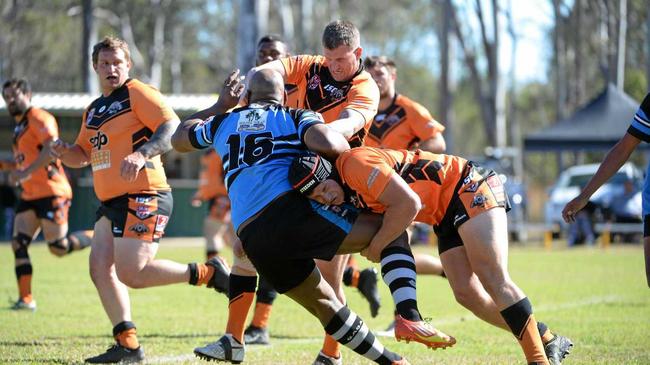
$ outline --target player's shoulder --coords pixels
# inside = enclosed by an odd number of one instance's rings
[[[40,122],[42,123],[50,121],[55,121],[55,119],[53,115],[44,109],[36,107],[31,107],[28,112],[27,115],[29,121],[36,122]]]
[[[396,104],[408,110],[414,111],[423,114],[425,113],[429,115],[429,111],[423,105],[412,99],[402,94],[398,94],[395,100],[395,104]]]
[[[125,83],[126,88],[129,90],[129,94],[160,94],[160,92],[157,88],[152,85],[148,84],[136,79],[128,79]]]

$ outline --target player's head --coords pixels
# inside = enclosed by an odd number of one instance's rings
[[[272,61],[285,57],[289,55],[288,48],[286,44],[279,36],[270,34],[262,37],[258,42],[257,46],[256,67]]]
[[[23,115],[27,110],[31,104],[31,99],[32,93],[30,83],[25,79],[9,79],[3,84],[2,91],[2,95],[8,111],[10,115],[15,117]]]
[[[128,74],[131,67],[131,62],[130,53],[128,45],[124,40],[111,36],[107,36],[93,47],[92,57],[93,67],[97,74],[102,92],[108,93],[120,87],[125,83],[129,76]]]
[[[364,59],[364,69],[369,72],[376,83],[379,89],[381,97],[391,96],[394,94],[396,75],[396,67],[394,62],[390,59],[384,56],[371,56]]]
[[[281,74],[274,70],[270,69],[262,69],[254,72],[251,76],[248,86],[247,93],[248,103],[262,102],[273,102],[282,104],[284,100],[284,80]]]
[[[311,199],[315,200],[326,205],[339,205],[343,203],[345,196],[342,188],[336,179],[336,172],[330,162],[318,155],[310,153],[309,154],[297,157],[292,161],[289,172],[289,181],[294,189]]]
[[[330,23],[326,26],[322,37],[323,55],[326,59],[326,64],[331,74],[336,81],[345,81],[350,79],[357,73],[362,53],[362,49],[360,45],[360,35],[358,30],[351,22],[338,20]]]

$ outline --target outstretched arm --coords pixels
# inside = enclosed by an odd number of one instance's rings
[[[79,145],[75,144],[70,145],[59,139],[50,142],[50,152],[53,157],[59,158],[64,165],[73,168],[81,168],[87,166],[90,162],[89,157],[83,149]]]
[[[636,147],[640,143],[639,139],[628,133],[626,133],[623,137],[609,152],[604,159],[597,171],[578,196],[569,202],[564,208],[562,212],[562,216],[567,223],[575,221],[575,214],[579,211],[586,205],[589,199],[594,193],[599,188],[610,178],[614,175],[627,160]]]

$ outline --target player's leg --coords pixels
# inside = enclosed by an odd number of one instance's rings
[[[316,265],[325,281],[330,284],[337,298],[341,303],[345,304],[346,300],[342,285],[343,275],[350,255],[337,255],[329,261],[323,260],[315,260]],[[319,364],[319,361],[329,361],[335,363],[341,363],[340,359],[341,355],[339,342],[325,332],[324,341],[320,352],[314,364]]]
[[[272,310],[273,304],[278,294],[266,278],[259,276],[256,294],[256,301],[252,321],[246,329],[244,334],[245,344],[260,344],[265,345],[270,343],[270,339],[268,327],[268,323]]]
[[[14,221],[12,240],[12,248],[15,260],[15,272],[19,296],[12,309],[21,309],[36,310],[36,303],[32,295],[31,285],[33,272],[32,264],[29,256],[28,249],[31,242],[38,232],[39,228],[39,222],[34,210],[29,208],[26,202],[21,200],[18,206]]]
[[[512,281],[507,270],[508,242],[507,221],[505,209],[497,207],[486,211],[469,219],[457,229],[464,243],[470,265],[487,291],[493,299],[505,321],[519,342],[529,363],[542,364],[549,364],[538,330],[531,303],[521,289]]]
[[[452,346],[457,341],[452,337],[447,335],[436,329],[429,323],[424,321],[417,306],[415,261],[408,242],[408,235],[405,233],[386,247],[381,254],[381,266],[382,278],[390,290],[398,315],[395,331],[395,335],[398,340],[404,340],[420,342],[431,348],[435,348]],[[357,218],[345,239],[339,248],[339,253],[359,252],[366,247],[381,225],[381,216],[362,212]]]
[[[416,270],[418,275],[429,275],[440,276],[445,277],[445,274],[441,260],[437,257],[427,254],[419,253],[414,254],[416,266]]]
[[[116,341],[116,345],[100,355],[86,359],[86,362],[93,363],[116,362],[124,360],[141,360],[144,355],[137,338],[135,324],[132,322],[128,289],[117,277],[114,264],[114,240],[111,221],[103,215],[95,224],[89,259],[91,278],[98,292],[103,307],[113,326],[113,336]]]
[[[57,197],[53,197],[42,201],[39,214],[40,221],[44,237],[48,244],[49,251],[56,256],[61,257],[74,251],[81,250],[90,246],[92,238],[92,231],[79,231],[68,234],[68,215],[70,204],[70,200],[65,198]]]

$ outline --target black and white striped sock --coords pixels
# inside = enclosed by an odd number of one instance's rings
[[[341,344],[351,349],[361,355],[379,364],[386,365],[390,365],[395,361],[402,359],[398,354],[392,352],[385,348],[368,328],[361,318],[344,306],[335,315],[325,327],[325,331]]]
[[[399,247],[388,247],[383,250],[381,254],[381,271],[384,282],[389,286],[397,311],[401,317],[411,321],[421,321],[422,319],[417,306],[416,285],[416,272],[415,261],[411,251],[407,248]]]

